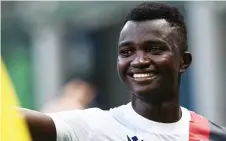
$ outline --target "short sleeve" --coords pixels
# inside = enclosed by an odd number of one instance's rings
[[[100,109],[95,108],[91,108],[89,109],[83,110],[79,110],[67,111],[55,113],[47,114],[48,115],[51,117],[54,122],[56,128],[57,136],[57,141],[88,141],[91,135],[90,134],[92,133],[91,124],[92,120],[89,119],[93,117],[96,115],[98,115],[98,111],[100,111]]]

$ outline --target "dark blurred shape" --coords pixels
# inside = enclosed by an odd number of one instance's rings
[[[69,80],[65,85],[63,89],[62,94],[61,96],[51,101],[40,110],[43,112],[58,112],[67,110],[84,109],[88,108],[89,106],[93,101],[95,97],[96,96],[94,87],[89,83],[84,80],[80,79],[71,79],[73,80]]]

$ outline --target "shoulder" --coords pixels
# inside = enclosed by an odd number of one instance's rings
[[[190,111],[190,118],[191,116],[190,120],[190,124],[196,125],[202,127],[207,127],[208,125],[208,119],[207,119],[201,115],[198,114],[192,111]]]
[[[226,128],[215,123],[209,120],[203,116],[196,113],[192,111],[190,111],[191,118],[190,121],[190,129],[189,127],[190,132],[190,136],[200,136],[200,137],[208,140],[212,140],[221,141],[226,140]]]
[[[102,114],[104,114],[104,110],[103,110],[99,108],[88,108],[90,109],[80,110],[72,110],[60,112],[47,114],[50,116],[50,117],[63,120],[65,121],[70,120],[75,121],[82,120],[91,119],[95,117],[101,117]]]
[[[66,141],[81,140],[89,140],[89,139],[92,134],[93,128],[95,124],[101,123],[103,120],[105,113],[104,111],[98,108],[88,108],[90,109],[81,110],[77,110],[65,111],[56,113],[46,114],[49,115],[51,117],[55,125],[56,130],[57,134],[57,141],[61,141],[68,140]]]
[[[55,121],[55,120],[59,120],[68,123],[79,123],[84,122],[87,124],[91,124],[99,122],[97,121],[109,120],[114,117],[113,116],[113,115],[117,115],[121,113],[123,113],[124,107],[125,106],[121,106],[113,108],[112,108],[108,110],[103,110],[99,108],[90,108],[83,110],[73,110],[60,112],[47,114]]]

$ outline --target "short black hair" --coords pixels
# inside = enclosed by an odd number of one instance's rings
[[[180,41],[179,46],[181,47],[181,51],[186,51],[188,47],[187,44],[187,31],[183,15],[179,12],[178,8],[175,7],[167,4],[159,3],[147,2],[145,2],[141,4],[132,9],[128,14],[125,19],[124,24],[128,21],[142,21],[158,19],[164,19],[169,22],[169,23],[171,26],[176,28],[178,33],[182,35],[177,36]]]

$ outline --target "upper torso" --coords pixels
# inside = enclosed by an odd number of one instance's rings
[[[215,125],[203,117],[182,107],[182,118],[177,122],[168,124],[155,122],[147,119],[137,114],[132,108],[131,103],[127,103],[129,104],[125,105],[105,111],[97,108],[93,108],[85,110],[77,110],[58,113],[54,114],[50,114],[53,119],[56,126],[57,132],[57,141],[207,141],[211,140],[222,141],[226,141],[226,130],[222,128]]]

